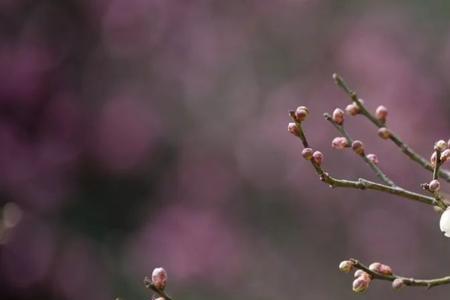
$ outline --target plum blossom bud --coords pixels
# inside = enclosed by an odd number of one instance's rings
[[[364,277],[368,277],[370,280],[370,275],[366,272],[360,269],[359,269],[355,271],[354,276],[356,278],[364,276]]]
[[[347,147],[349,147],[349,143],[347,139],[344,137],[335,137],[332,142],[332,148],[336,149],[341,150]]]
[[[359,155],[363,155],[364,153],[364,145],[361,141],[357,140],[353,141],[352,145],[352,149]]]
[[[354,264],[352,261],[346,260],[344,261],[342,261],[339,265],[339,269],[341,272],[348,273],[352,271]]]
[[[313,156],[313,149],[309,148],[304,148],[302,151],[302,156],[307,160],[311,160]]]
[[[309,111],[307,107],[303,106],[298,106],[295,112],[295,118],[297,122],[301,122],[305,120],[309,113]]]
[[[428,185],[428,189],[432,192],[436,192],[440,190],[440,182],[437,180],[435,179],[431,181]]]
[[[379,161],[376,155],[377,154],[368,154],[367,156],[367,160],[368,158],[372,163],[377,164],[379,163]]]
[[[440,140],[436,142],[434,146],[434,149],[437,150],[441,151],[441,152],[448,148],[448,147],[447,143],[443,140]]]
[[[347,105],[345,109],[345,110],[349,115],[354,116],[360,113],[360,110],[358,106],[356,105],[358,104],[353,103],[348,105]]]
[[[440,159],[442,163],[443,163],[450,159],[450,149],[445,149],[441,154]]]
[[[443,234],[447,237],[450,237],[450,208],[447,208],[442,214],[440,220],[440,230],[445,233]]]
[[[291,122],[291,123],[288,124],[288,131],[292,134],[298,137],[300,136],[300,131],[296,123]]]
[[[437,157],[436,152],[433,152],[430,158],[431,165],[434,167],[436,165]],[[441,156],[442,158],[442,155]]]
[[[369,267],[369,268],[371,271],[379,273],[385,275],[392,275],[392,270],[390,266],[386,265],[377,262],[373,262]]]
[[[324,158],[324,155],[319,151],[315,151],[313,154],[312,158],[315,163],[320,166]]]
[[[406,285],[403,279],[399,278],[396,278],[392,283],[393,290],[394,289],[400,289],[406,286]]]
[[[384,123],[386,120],[387,114],[388,116],[388,111],[386,107],[382,105],[380,105],[376,110],[375,115],[377,119]]]
[[[332,118],[332,119],[336,124],[341,125],[343,124],[344,120],[344,111],[342,109],[338,108],[337,108],[333,111]]]
[[[384,127],[382,127],[378,129],[378,136],[382,138],[383,139],[389,139],[391,135],[390,131],[386,128]]]
[[[157,267],[159,268],[155,268],[152,273],[152,284],[157,288],[161,290],[164,290],[165,286],[166,288],[167,278],[167,272],[161,267]]]
[[[370,284],[371,280],[370,278],[364,276],[360,276],[353,281],[352,287],[353,291],[357,293],[361,293],[365,292],[368,288]]]

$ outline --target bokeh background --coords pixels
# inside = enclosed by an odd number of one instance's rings
[[[323,119],[322,113],[348,104],[347,96],[332,83],[331,74],[338,71],[358,92],[372,111],[381,103],[389,108],[389,126],[427,158],[436,139],[450,137],[450,1],[247,0],[243,1],[109,0],[0,0],[0,204],[2,208],[0,232],[0,298],[5,300],[68,299],[148,299],[152,296],[144,288],[141,280],[157,266],[164,266],[169,274],[169,292],[177,299],[348,299],[354,296],[351,290],[352,277],[336,271],[340,260],[354,256],[366,262],[381,261],[392,266],[397,273],[420,277],[435,277],[450,274],[450,240],[443,237],[438,228],[439,215],[429,207],[383,194],[349,190],[332,190],[322,184],[300,154],[300,142],[287,132],[288,110],[306,104],[312,112],[304,126],[314,148],[325,153],[324,167],[337,178],[375,178],[371,172],[351,151],[332,151],[330,141],[338,133]],[[401,185],[419,192],[419,184],[430,180],[430,174],[405,158],[391,142],[380,140],[368,120],[356,117],[345,120],[351,135],[366,142],[367,150],[378,155],[381,167]],[[362,299],[448,299],[450,288],[391,290],[389,283],[375,282]]]

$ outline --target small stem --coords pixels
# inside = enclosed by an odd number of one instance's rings
[[[352,101],[356,103],[360,110],[360,113],[370,120],[377,128],[386,127],[384,123],[380,121],[372,114],[368,111],[355,92],[351,90],[343,79],[337,74],[333,74],[333,77],[337,85],[343,89],[350,97]],[[434,169],[430,162],[426,159],[417,153],[405,143],[395,134],[391,130],[389,139],[400,148],[403,153],[407,155],[410,159],[414,161],[429,171],[433,171]],[[437,173],[445,180],[450,182],[450,171],[441,169]]]
[[[364,153],[363,155],[361,155],[362,158],[382,181],[388,185],[395,187],[396,185],[376,164],[369,159],[367,157]],[[348,141],[351,145],[353,142],[353,140],[346,130],[343,125],[340,125],[335,122],[332,118],[330,114],[326,113],[324,115],[325,119],[329,121]]]
[[[450,284],[450,276],[440,277],[442,278],[428,279],[418,279],[400,276],[395,274],[391,275],[385,275],[371,270],[366,266],[355,259],[351,258],[350,260],[354,265],[355,269],[360,269],[364,271],[370,275],[375,279],[390,281],[394,281],[396,279],[402,279],[404,283],[408,286],[425,287],[429,288],[441,285]]]

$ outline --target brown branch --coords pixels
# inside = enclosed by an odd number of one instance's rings
[[[376,164],[369,159],[367,157],[364,153],[363,155],[360,155],[362,158],[369,166],[380,179],[385,183],[390,186],[395,187],[396,185]],[[326,113],[324,115],[325,119],[331,123],[348,141],[351,145],[353,142],[353,140],[346,130],[343,125],[340,125],[335,122],[332,118],[330,114]]]
[[[358,260],[352,258],[348,259],[353,263],[354,268],[362,270],[370,275],[374,279],[384,280],[393,282],[396,279],[401,279],[405,285],[410,286],[431,288],[435,286],[450,284],[450,276],[440,277],[442,278],[428,279],[418,279],[396,275],[395,274],[389,275],[382,274],[371,270],[365,265],[359,262]]]
[[[337,74],[333,74],[333,78],[338,86],[342,88],[350,97],[353,102],[359,107],[360,113],[370,120],[377,128],[386,127],[384,123],[379,120],[372,114],[368,111],[355,92],[349,88],[345,81]],[[426,159],[417,153],[409,146],[405,143],[395,134],[389,130],[390,132],[389,139],[395,143],[401,150],[405,154],[411,159],[429,171],[433,171],[434,169],[431,163]],[[439,169],[438,172],[439,176],[446,180],[446,181],[450,182],[450,170]]]

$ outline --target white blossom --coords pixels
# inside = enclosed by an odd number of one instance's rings
[[[442,214],[440,220],[440,230],[445,233],[443,234],[447,237],[450,237],[450,208],[447,208]]]

